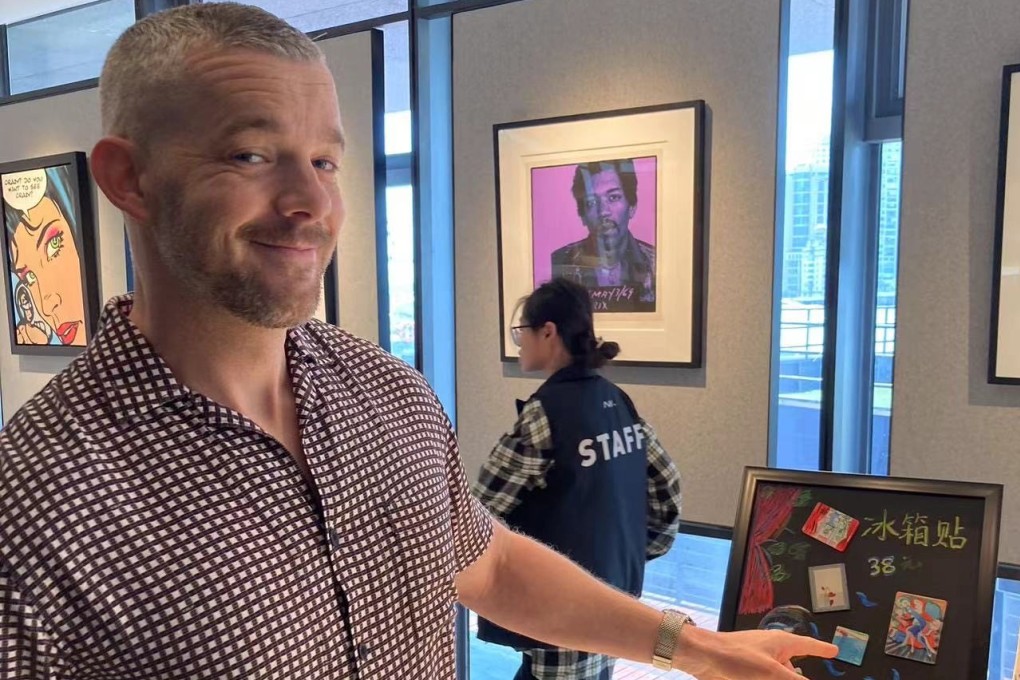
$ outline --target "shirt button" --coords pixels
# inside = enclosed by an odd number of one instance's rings
[[[332,526],[328,530],[328,535],[329,543],[330,547],[334,550],[339,550],[341,543],[339,533]]]
[[[369,645],[363,643],[357,646],[357,654],[359,659],[363,661],[367,660],[369,657],[370,649]]]

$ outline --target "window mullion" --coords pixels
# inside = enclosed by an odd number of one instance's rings
[[[822,358],[819,436],[819,470],[833,470],[834,419],[836,382],[836,350],[838,325],[839,273],[843,195],[844,150],[846,121],[850,24],[850,0],[837,0],[835,7],[832,106],[830,144],[828,210],[826,233],[824,338]]]
[[[7,39],[7,26],[0,24],[0,98],[8,97],[10,94],[10,78],[9,55]]]

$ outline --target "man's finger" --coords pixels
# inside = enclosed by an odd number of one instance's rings
[[[839,649],[836,645],[811,638],[791,634],[787,640],[785,650],[786,656],[791,657],[811,656],[825,658],[833,658],[839,653]]]

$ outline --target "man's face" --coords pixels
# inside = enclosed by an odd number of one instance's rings
[[[635,207],[628,204],[619,176],[611,167],[594,174],[583,171],[586,187],[586,197],[582,212],[582,218],[591,235],[596,238],[601,248],[610,251],[617,251],[628,231],[629,220],[633,217]]]
[[[221,50],[199,53],[188,60],[193,82],[174,101],[168,116],[175,124],[155,135],[145,152],[149,163],[140,182],[152,217],[141,231],[173,286],[259,327],[284,328],[302,323],[312,315],[318,302],[323,274],[333,253],[345,212],[337,180],[344,144],[333,78],[319,61],[294,61],[245,50]]]
[[[36,206],[26,211],[16,228],[9,244],[16,274],[27,286],[41,315],[65,345],[85,346],[84,303],[81,285],[81,260],[69,224],[56,203],[45,196]]]

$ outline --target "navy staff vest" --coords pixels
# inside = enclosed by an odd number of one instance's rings
[[[546,487],[522,492],[520,505],[505,518],[508,525],[564,554],[603,581],[636,596],[641,594],[646,556],[647,526],[647,441],[637,425],[638,415],[630,399],[621,389],[592,370],[570,365],[551,376],[530,399],[540,401],[551,426],[553,463],[546,475]],[[504,629],[479,617],[478,637],[486,641],[524,649],[556,648]],[[518,402],[519,413],[525,402]]]

